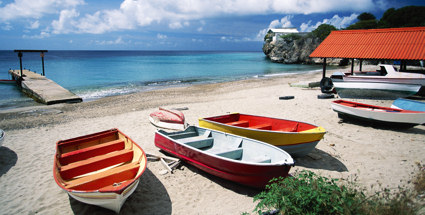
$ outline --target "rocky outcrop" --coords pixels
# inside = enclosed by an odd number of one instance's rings
[[[284,40],[279,40],[275,42],[266,41],[263,46],[263,52],[272,62],[288,64],[321,64],[323,61],[323,59],[317,58],[310,58],[309,55],[318,47],[321,42],[319,38],[315,37],[305,36],[299,39],[290,41]],[[341,65],[341,59],[327,59],[327,65]]]

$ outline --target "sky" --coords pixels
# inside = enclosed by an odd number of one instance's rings
[[[398,8],[411,5],[425,6],[425,1],[421,0],[267,0],[111,0],[0,0],[0,50],[29,49],[60,50],[196,50],[261,51],[265,34],[269,28],[276,28],[289,27],[296,28],[301,32],[309,32],[324,23],[333,25],[338,28],[344,28],[356,22],[358,15],[364,12],[373,13],[379,20],[388,8]]]

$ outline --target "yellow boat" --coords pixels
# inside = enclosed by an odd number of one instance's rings
[[[294,157],[300,157],[305,155],[312,151],[327,131],[322,127],[302,122],[283,119],[235,113],[225,115],[203,118],[199,118],[199,126],[202,127],[242,136],[262,141],[276,146],[286,151]]]

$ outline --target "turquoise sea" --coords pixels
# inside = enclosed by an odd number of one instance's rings
[[[322,66],[306,65],[288,65],[273,63],[268,60],[262,52],[220,52],[198,51],[48,51],[45,55],[45,75],[49,78],[83,98],[84,102],[104,97],[157,89],[162,87],[231,81],[250,78],[261,78],[266,76],[285,75],[296,73],[305,73],[320,70]],[[0,84],[0,109],[5,109],[35,105],[39,105],[31,99],[22,94],[16,86]],[[0,79],[10,79],[8,69],[19,69],[19,59],[14,51],[0,51]],[[23,53],[23,67],[38,73],[42,72],[41,58],[39,53]]]

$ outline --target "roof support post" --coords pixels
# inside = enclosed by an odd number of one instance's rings
[[[326,58],[324,58],[323,63],[323,70],[322,79],[326,77]]]
[[[353,75],[354,69],[354,58],[352,58],[351,61],[351,75]]]
[[[361,73],[362,71],[362,63],[363,59],[360,59],[359,70]]]

